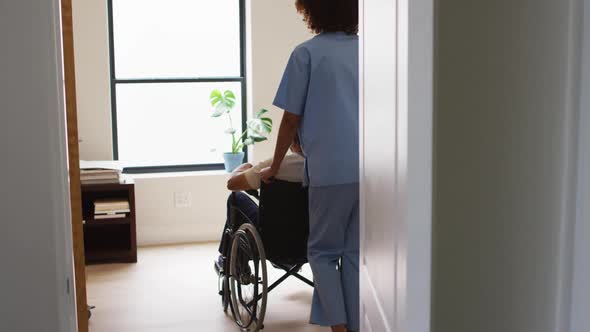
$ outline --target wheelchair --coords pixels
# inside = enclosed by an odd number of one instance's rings
[[[264,320],[266,311],[268,294],[288,278],[294,277],[313,287],[313,282],[298,273],[307,262],[307,241],[309,232],[308,199],[307,189],[302,187],[301,183],[294,183],[276,180],[271,184],[263,184],[260,190],[246,192],[259,201],[259,218],[258,227],[238,208],[230,204],[235,194],[230,195],[229,227],[226,232],[231,238],[231,245],[221,253],[225,258],[222,268],[217,271],[219,276],[219,293],[223,310],[227,313],[229,309],[235,322],[242,332],[255,332],[264,328]],[[267,270],[267,261],[273,267],[284,271],[283,276],[269,285]]]

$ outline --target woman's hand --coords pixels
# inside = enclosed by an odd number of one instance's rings
[[[284,112],[279,131],[272,164],[271,167],[263,169],[260,173],[261,175],[261,180],[266,183],[270,183],[276,175],[289,148],[293,142],[300,124],[301,117],[288,112]]]
[[[260,171],[261,179],[264,183],[271,183],[278,172],[277,170],[276,170],[272,167],[268,167],[263,169]]]

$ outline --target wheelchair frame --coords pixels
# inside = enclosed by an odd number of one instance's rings
[[[236,230],[236,222],[230,218],[230,224],[226,232],[231,238],[231,246],[222,253],[224,260],[223,267],[217,271],[219,276],[219,294],[222,300],[222,307],[225,313],[229,308],[235,322],[242,332],[256,332],[264,328],[264,319],[266,312],[266,304],[268,294],[291,276],[296,278],[314,288],[314,283],[299,273],[300,269],[307,263],[301,263],[292,265],[267,259],[263,242],[258,230],[249,218],[236,207],[231,207],[230,217],[237,213],[246,221]],[[268,286],[267,261],[274,267],[285,272],[281,277]],[[242,287],[252,285],[254,289],[250,299],[244,300]],[[260,201],[259,191],[246,191],[251,196]]]

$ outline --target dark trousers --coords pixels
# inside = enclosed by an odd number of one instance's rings
[[[259,215],[259,207],[247,194],[240,192],[235,192],[230,195],[227,201],[227,211],[226,222],[223,231],[220,243],[219,250],[221,254],[225,255],[231,246],[231,236],[226,232],[231,226],[230,220],[231,208],[236,208],[242,212],[256,227],[258,227]],[[234,225],[233,231],[236,231],[239,226],[244,222],[243,218],[237,218],[238,225]]]

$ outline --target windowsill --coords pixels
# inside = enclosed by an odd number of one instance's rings
[[[128,173],[124,172],[121,174],[124,181],[124,183],[133,183],[134,180],[139,179],[150,179],[173,178],[199,177],[206,176],[229,176],[229,173],[222,169],[196,170],[178,170],[170,169],[172,170],[161,172],[150,172],[146,171],[145,173]],[[116,161],[92,161],[80,160],[80,169],[112,169],[123,170],[126,166],[124,162]]]
[[[202,171],[180,172],[151,173],[133,174],[122,174],[127,179],[133,180],[142,179],[150,179],[173,178],[191,177],[204,176],[230,176],[225,170],[211,170],[209,171]]]

